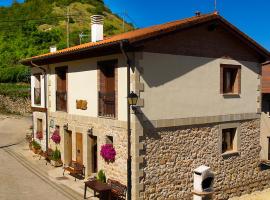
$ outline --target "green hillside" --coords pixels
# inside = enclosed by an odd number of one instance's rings
[[[133,25],[128,23],[123,24],[122,20],[119,16],[112,13],[111,10],[104,5],[103,0],[27,0],[23,3],[19,3],[14,0],[12,6],[8,7],[0,7],[0,82],[25,82],[29,81],[29,72],[27,68],[19,64],[19,60],[39,54],[48,52],[51,45],[56,45],[58,49],[66,48],[67,33],[66,29],[67,21],[67,13],[69,13],[70,46],[72,46],[80,44],[79,34],[82,33],[86,35],[81,41],[82,43],[89,42],[90,28],[90,16],[94,14],[102,14],[105,16],[104,27],[105,36],[109,36],[133,29]]]

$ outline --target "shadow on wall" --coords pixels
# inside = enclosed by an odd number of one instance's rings
[[[193,71],[197,69],[197,68],[201,68],[208,64],[212,62],[216,62],[217,63],[216,67],[218,68],[218,72],[217,76],[219,76],[219,70],[220,66],[216,60],[216,58],[207,58],[189,57],[185,57],[178,55],[171,55],[165,54],[163,59],[160,54],[150,53],[152,54],[144,54],[142,60],[136,63],[136,66],[139,71],[142,71],[140,66],[144,66],[143,71],[141,75],[143,79],[150,88],[158,87],[172,81]],[[243,61],[238,61],[242,66],[246,66],[252,71],[257,74],[259,71],[259,67],[255,67],[251,63]],[[204,76],[206,80],[209,79],[209,75],[210,74],[206,73],[197,74],[201,77]],[[194,79],[194,85],[199,83]]]

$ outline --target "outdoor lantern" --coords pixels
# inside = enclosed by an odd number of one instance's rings
[[[87,131],[88,136],[92,137],[93,135],[93,128],[89,128]]]
[[[63,129],[67,131],[68,129],[68,123],[63,125]]]
[[[135,106],[137,103],[138,99],[138,95],[136,94],[132,91],[128,96],[128,102],[130,106]]]
[[[48,125],[52,128],[54,128],[54,120],[52,118],[50,121],[50,125]]]

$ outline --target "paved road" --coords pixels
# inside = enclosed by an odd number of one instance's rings
[[[9,154],[7,150],[13,147],[2,147],[4,146],[17,143],[23,140],[25,136],[25,134],[31,123],[31,118],[25,118],[15,119],[13,118],[3,119],[3,116],[0,116],[0,176],[0,199],[3,200],[34,200],[32,199],[45,200],[51,199],[58,200],[65,200],[70,199],[62,194],[55,188],[21,164],[19,161]]]

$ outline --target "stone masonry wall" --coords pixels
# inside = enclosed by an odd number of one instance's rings
[[[230,197],[241,195],[266,188],[270,186],[270,171],[260,171],[258,167],[260,160],[259,154],[261,149],[259,140],[260,134],[259,119],[244,121],[240,122],[240,141],[239,154],[223,157],[220,152],[219,139],[219,124],[210,124],[197,126],[168,128],[144,131],[145,149],[143,153],[146,161],[142,167],[145,174],[141,181],[144,185],[144,190],[140,195],[145,199],[181,199],[185,200],[192,199],[193,181],[193,170],[202,164],[211,167],[215,175],[215,179],[214,188],[215,192],[214,199],[224,200]]]
[[[28,98],[18,98],[14,99],[7,96],[1,95],[0,96],[0,110],[2,110],[4,112],[12,113],[16,114],[20,114],[23,115],[31,113],[31,100]]]
[[[98,162],[97,164],[98,170],[104,170],[106,177],[116,180],[122,183],[122,184],[126,184],[127,172],[127,166],[126,162],[127,158],[127,141],[126,124],[127,123],[111,119],[101,118],[87,117],[62,113],[49,113],[49,121],[54,119],[54,124],[60,126],[60,132],[61,138],[64,138],[64,134],[63,125],[68,123],[69,130],[71,131],[74,136],[77,132],[83,134],[83,142],[84,150],[83,152],[84,158],[83,162],[86,168],[86,172],[92,163],[91,158],[88,164],[87,159],[92,156],[90,151],[87,151],[89,143],[86,141],[88,137],[87,129],[92,128],[94,136],[97,136],[97,152]],[[100,154],[101,145],[106,144],[106,136],[113,136],[113,144],[116,151],[116,158],[114,162],[109,163],[104,161]],[[73,159],[76,160],[76,137],[73,137],[73,142],[72,148]],[[64,152],[64,139],[61,139],[60,148],[61,152]],[[48,146],[53,149],[55,148],[51,139]],[[52,133],[54,129],[50,128],[50,132]],[[86,174],[89,176],[92,174]]]

